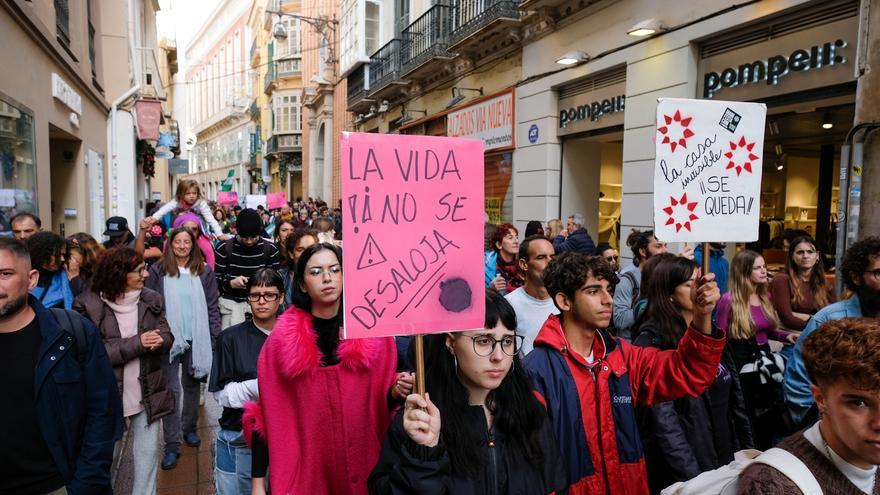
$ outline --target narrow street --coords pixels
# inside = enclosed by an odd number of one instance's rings
[[[218,419],[223,409],[215,402],[212,394],[206,393],[205,404],[201,409],[198,432],[202,442],[199,448],[192,448],[183,443],[181,449],[181,454],[177,467],[167,471],[159,469],[157,495],[213,495],[215,491],[213,475],[213,450],[216,433],[219,428]],[[126,436],[125,451],[117,471],[115,473],[114,493],[118,495],[131,495],[133,468],[131,444]]]

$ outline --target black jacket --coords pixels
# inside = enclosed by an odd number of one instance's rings
[[[405,494],[431,495],[438,494],[461,495],[504,495],[511,494],[534,495],[554,493],[559,494],[567,493],[568,481],[557,445],[547,420],[542,436],[544,454],[543,465],[538,469],[508,448],[502,434],[495,432],[492,439],[494,447],[489,448],[489,433],[483,409],[477,405],[468,410],[468,420],[481,424],[485,435],[478,446],[483,460],[483,470],[477,478],[473,479],[456,476],[452,471],[452,466],[448,453],[442,443],[432,448],[416,444],[408,436],[403,428],[402,410],[395,418],[387,435],[378,461],[368,480],[369,492],[374,495]]]
[[[706,471],[715,469],[731,462],[736,451],[754,446],[752,432],[746,410],[738,374],[729,351],[725,348],[714,383],[698,397],[688,397],[639,410],[639,428],[645,447],[649,483],[652,493],[657,493],[664,488],[678,481],[686,481]],[[663,345],[653,321],[648,319],[639,328],[633,345],[666,349],[673,347]]]

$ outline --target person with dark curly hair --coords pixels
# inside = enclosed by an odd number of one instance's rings
[[[818,418],[818,410],[810,387],[811,383],[801,355],[805,339],[815,330],[829,321],[855,317],[877,317],[880,313],[880,237],[868,237],[853,244],[846,252],[838,276],[842,276],[846,288],[853,293],[852,297],[827,306],[812,316],[795,344],[794,351],[786,366],[784,374],[783,388],[784,398],[790,414],[797,426],[804,427],[813,424]]]
[[[749,466],[740,474],[736,493],[750,495],[783,495],[807,493],[852,494],[880,494],[880,480],[876,477],[880,461],[880,351],[880,325],[875,318],[846,318],[838,320],[829,320],[799,342],[801,358],[809,380],[809,389],[821,413],[821,419],[805,430],[791,435],[778,444],[777,448],[794,457],[812,477],[805,474],[791,478],[775,467],[759,461]],[[805,486],[808,482],[814,486],[813,490]]]
[[[515,226],[509,223],[503,223],[496,227],[491,237],[492,249],[485,252],[484,257],[484,271],[486,288],[491,288],[504,295],[522,286],[524,281],[519,272],[517,264],[517,256],[519,248],[518,231]]]
[[[692,308],[692,319],[674,349],[666,350],[650,347],[636,347],[608,332],[612,317],[611,286],[618,281],[610,265],[602,257],[567,251],[553,258],[544,272],[544,283],[561,316],[550,315],[535,340],[534,348],[524,360],[524,366],[531,377],[540,400],[545,404],[567,469],[569,494],[606,493],[612,495],[649,494],[645,461],[636,419],[636,406],[645,407],[703,393],[715,380],[725,341],[724,334],[712,325],[712,313],[720,295],[713,274],[698,275],[688,294]]]
[[[148,273],[142,255],[132,248],[116,247],[107,250],[100,256],[91,287],[75,299],[74,309],[87,317],[97,326],[112,364],[122,401],[123,413],[127,423],[133,449],[134,468],[132,494],[156,494],[158,469],[160,457],[160,419],[174,411],[174,395],[169,388],[165,370],[173,340],[166,318],[162,295],[143,286]]]
[[[25,241],[30,254],[32,266],[39,272],[39,279],[36,287],[30,290],[30,294],[37,298],[46,308],[58,308],[71,309],[75,296],[63,267],[67,256],[67,244],[65,240],[56,234],[48,232],[39,232],[29,237]]]

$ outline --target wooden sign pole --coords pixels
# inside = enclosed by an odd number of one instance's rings
[[[416,374],[415,393],[424,396],[425,392],[425,373],[424,350],[423,335],[420,334],[415,336],[414,341],[415,348]]]
[[[702,261],[701,274],[704,276],[710,272],[709,266],[710,266],[709,262],[710,258],[710,243],[704,242],[702,245]]]

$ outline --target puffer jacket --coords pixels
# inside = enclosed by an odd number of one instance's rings
[[[595,244],[585,228],[581,227],[574,232],[570,234],[567,238],[560,234],[552,241],[556,255],[566,252],[577,252],[584,253],[588,255],[595,255]]]
[[[141,385],[142,401],[150,423],[171,413],[174,409],[174,400],[172,391],[167,388],[167,381],[162,359],[168,361],[168,353],[172,346],[173,338],[165,318],[163,298],[156,292],[144,287],[141,292],[138,304],[138,334],[128,338],[122,338],[116,317],[111,308],[94,292],[87,290],[78,296],[74,303],[74,309],[89,318],[99,330],[112,365],[121,397],[123,384],[123,370],[125,363],[136,358],[140,358],[140,371],[139,380]],[[162,348],[153,352],[148,351],[141,345],[140,334],[157,328],[163,340]]]
[[[482,406],[471,406],[466,415],[468,422],[479,424],[485,437],[473,447],[480,450],[483,467],[482,471],[475,479],[453,474],[451,461],[442,441],[435,447],[419,445],[412,441],[403,428],[402,411],[397,414],[386,437],[379,460],[368,481],[370,493],[374,495],[399,495],[415,493],[423,495],[447,494],[464,495],[497,495],[520,494],[524,495],[559,494],[567,493],[567,478],[549,422],[545,421],[541,439],[544,455],[542,465],[537,467],[508,447],[506,440],[500,432],[495,431],[490,434]]]
[[[725,348],[714,382],[699,396],[689,396],[647,408],[638,408],[639,426],[645,448],[650,489],[655,493],[676,482],[690,480],[705,471],[716,469],[733,461],[735,452],[755,446],[738,374],[729,350]],[[639,328],[633,345],[668,350],[675,348],[663,343],[653,320],[647,320]]]
[[[636,406],[647,406],[701,393],[713,382],[725,343],[724,336],[715,328],[712,335],[705,335],[692,328],[688,329],[675,350],[663,351],[653,348],[639,348],[612,336],[605,330],[597,330],[592,348],[594,362],[589,365],[582,356],[570,350],[559,317],[551,314],[539,332],[533,350],[525,358],[524,365],[533,382],[539,399],[545,404],[568,474],[571,494],[635,495],[648,493],[647,475],[642,445],[637,425]]]

